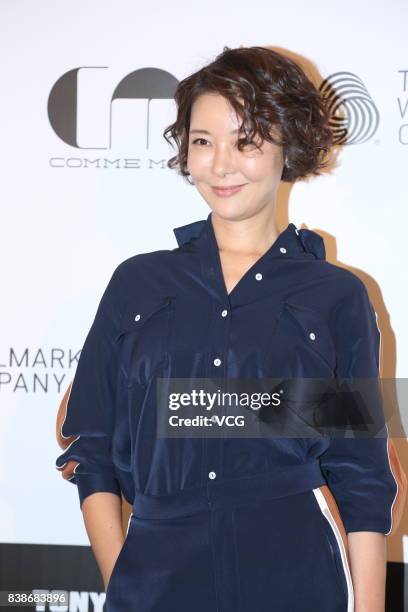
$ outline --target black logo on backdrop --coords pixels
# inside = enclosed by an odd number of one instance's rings
[[[331,75],[324,80],[319,88],[325,98],[330,111],[331,118],[330,123],[337,144],[362,144],[374,136],[379,124],[379,112],[365,85],[359,76],[350,72],[338,72]]]
[[[57,136],[67,144],[82,149],[102,148],[100,147],[80,147],[77,141],[78,93],[78,74],[81,69],[108,69],[102,65],[101,67],[81,67],[70,70],[61,76],[52,87],[48,100],[48,115],[50,123]],[[173,99],[178,80],[170,73],[162,69],[149,67],[136,70],[130,73],[122,79],[113,91],[110,103],[110,109],[112,109],[112,103],[117,99],[147,99],[146,136],[146,148],[149,148],[149,108],[151,99]],[[112,132],[112,112],[110,112],[109,139],[109,148],[111,148]]]

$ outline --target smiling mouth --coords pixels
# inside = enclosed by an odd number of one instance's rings
[[[216,186],[218,185],[213,186],[213,188],[218,189],[232,189],[243,186],[245,184],[236,184],[238,185],[224,186]]]
[[[229,196],[234,194],[241,190],[245,185],[246,184],[241,184],[243,185],[238,185],[226,187],[222,187],[212,186],[212,189],[217,195],[222,196]]]

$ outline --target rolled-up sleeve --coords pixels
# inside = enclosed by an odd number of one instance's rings
[[[331,323],[337,358],[336,377],[340,379],[356,380],[361,379],[373,379],[364,401],[368,410],[378,425],[380,408],[383,425],[378,431],[366,436],[361,436],[358,432],[352,437],[331,437],[329,446],[320,457],[321,467],[330,488],[337,501],[346,532],[365,531],[374,531],[389,535],[393,529],[393,511],[398,493],[398,485],[394,475],[390,459],[388,430],[385,421],[379,381],[379,370],[381,337],[377,324],[376,314],[368,296],[365,286],[356,276],[352,275],[349,280],[347,294],[337,305]],[[365,389],[364,381],[357,382],[357,388]]]
[[[120,265],[114,272],[101,298],[95,317],[86,337],[81,352],[74,377],[60,405],[59,418],[57,422],[57,437],[59,444],[66,450],[56,458],[56,467],[65,479],[77,486],[81,507],[84,498],[95,492],[109,492],[122,495],[112,458],[112,436],[115,419],[114,413],[119,373],[117,344],[115,340],[121,315],[118,304],[121,290]]]

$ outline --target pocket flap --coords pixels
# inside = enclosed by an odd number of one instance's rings
[[[142,298],[139,302],[135,302],[129,305],[124,312],[121,323],[121,328],[115,339],[117,341],[124,333],[136,331],[143,327],[152,316],[163,309],[170,306],[175,296],[155,296],[157,297],[146,298]]]
[[[336,362],[335,347],[326,321],[315,311],[305,306],[286,301],[284,305],[286,309],[297,323],[303,334],[305,340],[310,346],[310,347],[318,352],[333,369]]]

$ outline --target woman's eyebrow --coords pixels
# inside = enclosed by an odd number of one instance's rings
[[[195,133],[202,133],[206,134],[211,135],[211,132],[208,131],[203,129],[191,129],[190,132],[190,134]],[[235,133],[239,132],[239,129],[235,129],[230,131],[231,134],[235,134]]]

